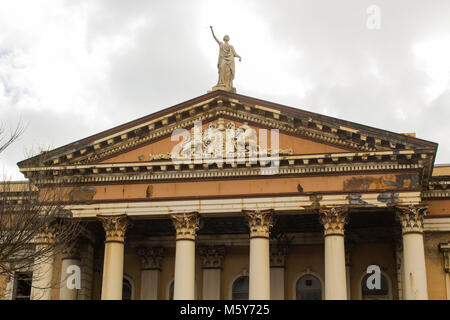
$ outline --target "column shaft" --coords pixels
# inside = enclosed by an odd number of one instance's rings
[[[203,288],[202,293],[203,291],[202,300],[220,300],[221,296],[220,292],[221,288],[221,268],[212,268],[210,269],[203,269]]]
[[[428,298],[424,248],[423,239],[423,219],[426,211],[426,207],[420,206],[413,206],[411,205],[407,207],[397,207],[397,218],[400,222],[402,226],[403,242],[403,271],[404,299],[409,300],[427,300]]]
[[[125,232],[128,224],[126,215],[120,215],[116,216],[98,216],[102,223],[106,234],[104,256],[101,299],[104,300],[121,300],[122,298],[123,275],[124,253],[124,242]]]
[[[320,208],[320,221],[324,228],[325,261],[325,300],[347,300],[347,289],[345,251],[344,232],[344,227],[347,222],[348,209],[345,207],[332,207],[328,208]]]
[[[271,267],[270,270],[270,292],[271,290],[270,299],[273,300],[283,300],[285,299],[284,286],[285,277],[284,275],[285,271],[284,267]]]
[[[50,225],[47,225],[41,234],[39,234],[36,247],[37,252],[42,252],[41,256],[36,258],[33,268],[32,285],[30,297],[31,300],[51,300],[51,290],[53,286],[53,274],[54,252],[51,246],[54,246],[55,231],[54,227]]]
[[[52,282],[53,278],[53,267],[54,259],[53,254],[49,252],[38,259],[38,261],[35,265],[33,269],[33,275],[31,293],[30,300],[51,300],[51,290],[53,286]]]
[[[249,276],[249,300],[270,300],[270,274],[269,251],[269,239],[263,238],[250,238],[250,253]]]
[[[270,262],[269,239],[269,233],[273,223],[273,210],[257,211],[244,211],[244,213],[247,217],[250,230],[250,250],[249,273],[249,300],[270,300]]]
[[[174,283],[174,300],[194,300],[195,296],[195,241],[191,240],[177,240],[176,245],[175,270]]]
[[[175,264],[174,287],[174,300],[191,300],[195,299],[195,242],[196,232],[199,227],[199,214],[194,212],[195,213],[181,214],[174,214],[171,216],[176,232],[176,245]]]
[[[324,238],[325,244],[325,300],[347,300],[347,288],[345,258],[344,237],[339,235],[331,235]]]
[[[158,298],[159,287],[160,279],[160,270],[156,269],[152,269],[148,270],[141,270],[141,293],[140,300],[157,300]]]
[[[124,253],[124,244],[119,242],[105,242],[104,263],[103,268],[102,287],[102,291],[101,300],[122,300],[123,273]]]

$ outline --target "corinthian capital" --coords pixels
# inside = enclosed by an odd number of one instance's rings
[[[320,222],[324,228],[324,236],[333,235],[344,235],[344,228],[348,221],[348,207],[323,207],[319,209],[319,216]]]
[[[213,268],[215,269],[222,268],[223,259],[225,254],[225,246],[210,246],[208,247],[200,247],[199,249],[199,253],[202,259],[202,266],[204,269]]]
[[[36,243],[39,244],[48,245],[53,243],[55,239],[56,234],[55,233],[56,229],[53,223],[46,223],[42,225],[42,230],[37,235]]]
[[[423,221],[426,214],[427,208],[426,206],[418,205],[411,205],[407,206],[396,206],[396,218],[400,223],[402,227],[402,234],[413,233],[423,233]]]
[[[250,238],[261,237],[265,238],[269,238],[270,229],[273,225],[273,209],[267,210],[257,210],[253,211],[243,210],[243,212],[247,218],[250,230]]]
[[[176,214],[171,215],[172,220],[176,231],[176,240],[195,240],[196,232],[199,228],[199,214],[196,212],[192,213],[188,213]]]
[[[106,234],[106,242],[124,242],[125,233],[128,226],[129,226],[129,222],[126,214],[122,214],[124,215],[104,216],[98,215],[97,218],[101,221]]]
[[[137,248],[137,254],[141,259],[141,269],[148,270],[161,270],[161,262],[163,258],[164,254],[164,248],[160,247],[141,247]]]

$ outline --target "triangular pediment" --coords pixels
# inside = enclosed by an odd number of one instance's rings
[[[291,155],[325,155],[336,158],[340,153],[349,159],[355,156],[366,159],[374,155],[380,160],[383,156],[394,157],[401,154],[410,159],[416,153],[429,153],[428,159],[433,163],[437,144],[410,136],[386,131],[314,113],[224,91],[214,91],[201,96],[155,113],[45,153],[45,156],[34,157],[23,161],[18,164],[20,168],[87,165],[124,162],[139,162],[152,160],[152,156],[168,153],[177,142],[170,139],[174,130],[181,129],[191,130],[196,121],[201,121],[204,127],[221,119],[227,123],[232,122],[238,128],[245,124],[257,130],[266,129],[278,129],[280,137],[279,150],[292,149]]]

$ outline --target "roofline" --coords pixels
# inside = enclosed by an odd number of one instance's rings
[[[269,106],[294,115],[299,115],[304,117],[320,119],[326,121],[335,121],[340,124],[358,128],[362,130],[377,134],[383,134],[389,137],[400,139],[406,142],[424,144],[432,148],[437,149],[438,144],[433,142],[381,129],[348,121],[341,119],[323,115],[313,112],[303,110],[272,102],[243,95],[220,90],[215,90],[175,105],[168,107],[156,112],[125,123],[79,140],[70,143],[47,152],[53,154],[60,152],[64,152],[65,149],[71,148],[75,148],[79,145],[88,143],[104,136],[110,135],[125,129],[131,126],[135,126],[163,115],[166,113],[176,111],[190,105],[219,96],[224,96],[230,98],[237,98],[242,102],[246,102],[252,104],[271,105]],[[18,162],[17,165],[20,167],[27,162],[40,156],[37,155]]]

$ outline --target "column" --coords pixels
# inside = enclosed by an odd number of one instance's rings
[[[47,226],[43,232],[39,234],[36,245],[36,250],[43,253],[35,260],[33,267],[33,273],[31,295],[30,300],[51,300],[51,290],[53,286],[53,273],[54,253],[52,247],[54,245],[55,231],[52,226]]]
[[[270,249],[270,300],[285,300],[285,262],[288,251],[288,246],[280,244],[274,244]]]
[[[444,257],[444,266],[446,285],[446,292],[447,300],[450,300],[450,242],[448,243],[441,243],[439,246],[441,252],[443,253]]]
[[[80,250],[78,241],[68,245],[64,248],[62,253],[61,272],[61,278],[59,300],[77,300],[79,290],[76,287],[76,279],[72,280],[73,276],[77,271],[70,267],[75,266],[79,268],[79,277],[81,278],[81,269]],[[79,283],[81,288],[81,279],[78,279]]]
[[[193,213],[174,214],[171,216],[176,232],[176,244],[175,265],[174,288],[174,300],[195,300],[195,242],[196,232],[199,228],[199,213]]]
[[[347,295],[346,266],[345,261],[344,227],[347,222],[348,212],[348,208],[344,207],[332,207],[328,208],[320,208],[319,213],[320,221],[324,229],[325,255],[325,300],[347,300]]]
[[[125,233],[128,226],[129,225],[127,215],[123,214],[124,215],[106,216],[97,216],[102,223],[105,233],[105,243],[103,269],[102,287],[101,300],[121,300],[122,298],[123,275],[124,253],[124,245]]]
[[[270,300],[270,268],[269,237],[270,229],[273,225],[273,210],[256,210],[254,211],[243,211],[247,218],[250,231],[250,251],[249,274],[249,300]]]
[[[405,300],[427,300],[428,298],[426,273],[424,247],[423,240],[423,220],[426,213],[426,207],[409,205],[410,206],[398,206],[396,217],[401,224],[402,230],[403,257],[404,262],[403,269],[403,295]]]
[[[225,246],[211,246],[207,247],[199,247],[199,254],[202,260],[203,278],[203,295],[202,300],[220,300],[221,296],[221,272],[223,263],[223,259],[225,254]]]
[[[140,300],[157,300],[160,286],[160,281],[161,263],[164,256],[164,248],[160,247],[138,247],[137,252],[141,259],[141,283]]]

